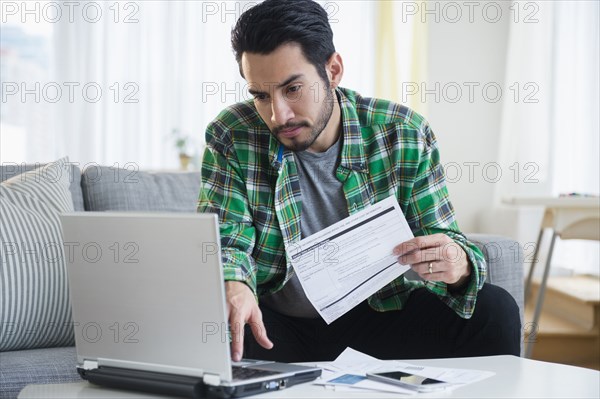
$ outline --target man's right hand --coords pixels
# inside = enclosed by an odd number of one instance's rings
[[[272,349],[273,343],[267,338],[266,329],[262,320],[262,314],[251,290],[245,283],[234,281],[225,281],[228,318],[232,336],[232,359],[237,362],[241,360],[243,354],[244,332],[245,324],[249,324],[256,340],[260,345],[266,349]]]

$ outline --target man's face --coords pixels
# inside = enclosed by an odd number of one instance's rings
[[[256,108],[261,117],[277,140],[287,148],[296,151],[303,151],[312,146],[329,123],[333,110],[333,93],[328,89],[329,84],[323,81],[314,66],[306,60],[299,46],[294,44],[284,44],[268,55],[263,55],[252,53],[244,53],[242,57],[242,69],[245,77],[249,84],[249,91],[253,95]]]

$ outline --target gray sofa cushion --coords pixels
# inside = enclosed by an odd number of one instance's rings
[[[153,211],[176,212],[195,212],[200,188],[201,176],[200,172],[186,172],[156,173],[106,167],[96,166],[86,168],[82,175],[82,188],[85,210],[90,211]]]
[[[69,188],[73,199],[74,211],[83,211],[84,209],[83,199],[81,185],[81,173],[80,169],[75,163],[71,163],[71,180]],[[8,162],[0,164],[0,182],[30,170],[39,168],[47,164],[20,164]]]
[[[77,359],[75,347],[63,347],[59,348],[50,348],[5,352],[0,353],[0,399],[16,398],[18,394],[26,385],[33,384],[50,384],[72,382],[76,382],[81,380],[76,370]]]

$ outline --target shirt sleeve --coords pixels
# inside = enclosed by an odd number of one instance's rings
[[[426,281],[424,286],[437,296],[460,316],[464,318],[470,318],[474,311],[478,292],[482,287],[485,281],[487,271],[485,258],[479,248],[468,240],[460,230],[455,219],[455,213],[449,198],[443,166],[440,162],[440,157],[436,139],[428,124],[424,120],[420,130],[423,143],[418,162],[418,166],[411,193],[406,215],[407,220],[412,229],[415,236],[420,236],[441,233],[445,234],[455,241],[465,252],[469,262],[472,267],[470,279],[465,290],[458,292],[450,292],[446,283]]]
[[[215,137],[214,127],[209,126],[207,133],[207,146],[204,152],[202,164],[202,180],[199,197],[197,211],[203,213],[214,213],[218,215],[220,226],[221,247],[224,276],[225,281],[238,281],[246,283],[256,295],[257,281],[256,277],[257,267],[252,255],[255,243],[256,234],[249,208],[245,184],[234,152]]]

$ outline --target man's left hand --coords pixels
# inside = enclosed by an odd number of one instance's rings
[[[444,234],[433,234],[435,235],[422,236],[416,237],[399,245],[394,248],[394,254],[398,256],[399,263],[410,266],[424,280],[445,282],[451,287],[462,286],[468,279],[471,273],[471,267],[467,255],[460,245],[455,242],[448,236]]]

